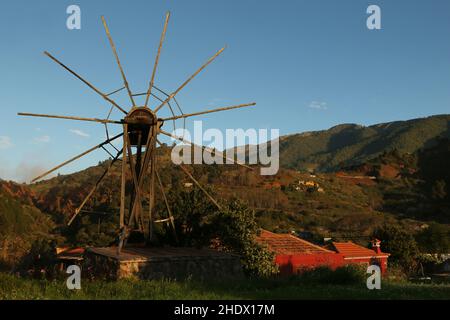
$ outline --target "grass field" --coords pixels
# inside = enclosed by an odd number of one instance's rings
[[[156,281],[140,281],[124,280],[116,282],[96,281],[82,283],[82,289],[72,291],[67,289],[64,280],[56,280],[52,281],[23,279],[0,272],[0,300],[17,300],[68,299],[84,300],[135,299],[177,300],[186,299],[224,300],[235,299],[446,299],[450,299],[450,285],[430,285],[403,283],[383,283],[381,290],[368,290],[364,285],[342,285],[304,284],[294,279],[260,280],[241,280],[234,282],[212,282],[184,281],[180,282],[164,280]]]

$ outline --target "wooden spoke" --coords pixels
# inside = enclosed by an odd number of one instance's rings
[[[178,240],[174,223],[174,219],[168,201],[165,191],[157,169],[155,167],[155,174],[157,178],[160,189],[163,196],[164,201],[168,212],[168,218],[172,227],[174,234],[174,236],[177,243],[178,241]]]
[[[257,104],[255,103],[252,103],[248,104],[244,104],[233,106],[225,107],[199,112],[187,114],[180,115],[167,118],[164,118],[163,121],[176,120],[176,119],[185,118],[206,114],[218,112],[235,109],[247,107],[254,106]]]
[[[103,23],[104,28],[110,43],[110,45],[112,49],[117,63],[120,70],[121,75],[123,79],[124,85],[127,90],[129,96],[133,107],[135,104],[132,93],[130,90],[126,77],[119,59],[117,51],[111,35],[105,19],[103,15],[101,18]]]
[[[176,136],[161,129],[160,128],[160,133],[172,138],[188,144],[192,146],[200,148],[210,153],[210,154],[214,153],[219,155],[223,157],[223,158],[233,162],[233,163],[251,170],[253,170],[254,169],[249,166],[238,162],[233,159],[227,157],[222,153],[218,151],[210,149],[210,148],[204,146],[200,146],[189,141],[181,137]]]
[[[49,118],[63,119],[70,120],[84,121],[93,122],[97,122],[105,124],[109,123],[110,124],[119,124],[123,123],[121,121],[117,121],[106,119],[89,118],[79,117],[69,116],[49,115],[43,114],[23,113],[21,112],[17,114],[20,116],[40,117]]]
[[[214,204],[219,210],[222,210],[221,206],[218,203],[201,185],[192,175],[183,165],[179,165],[179,166],[184,172],[199,188]]]
[[[94,91],[101,96],[107,101],[113,105],[125,114],[127,114],[127,112],[122,108],[113,100],[111,99],[105,94],[100,91],[95,87],[79,75],[73,71],[68,67],[54,57],[49,53],[46,51],[43,53],[46,55],[65,69],[84,83]]]
[[[105,141],[98,145],[93,147],[90,149],[68,160],[48,171],[32,180],[32,182],[37,182],[35,181],[39,180],[53,172],[74,161],[90,153],[95,150],[100,148],[105,145],[115,140],[123,135],[123,133],[120,133],[114,137]]]
[[[214,55],[203,65],[193,74],[176,90],[167,97],[166,100],[157,107],[154,111],[155,113],[157,112],[166,104],[178,94],[187,84],[205,68],[221,54],[225,49],[225,47],[221,49]]]
[[[146,107],[148,106],[148,102],[151,95],[151,92],[154,84],[154,80],[156,73],[157,68],[162,47],[165,37],[169,20],[170,18],[170,12],[167,12],[163,29],[160,39],[158,50],[154,65],[148,90],[146,95],[145,106]]]
[[[118,159],[122,151],[119,151],[116,156],[111,162],[104,172],[97,181],[96,183],[89,193],[85,198],[81,204],[75,211],[74,215],[71,218],[68,223],[68,226],[70,226],[74,220],[76,218],[87,202],[92,196],[99,186],[104,178],[105,178],[107,174],[114,164]]]

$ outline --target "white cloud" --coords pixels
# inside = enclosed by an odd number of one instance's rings
[[[13,146],[12,142],[11,141],[10,137],[6,136],[0,136],[0,149],[7,149]]]
[[[34,142],[39,143],[49,143],[50,141],[50,137],[47,135],[43,135],[45,136],[41,136],[33,138]]]
[[[328,109],[327,104],[326,102],[316,101],[312,101],[308,106],[308,108],[319,110],[326,110]]]
[[[81,137],[87,138],[91,136],[90,135],[80,130],[76,129],[70,129],[69,131],[72,133]]]

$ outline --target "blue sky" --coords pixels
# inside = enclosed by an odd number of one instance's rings
[[[332,0],[284,1],[199,1],[174,0],[170,1],[97,1],[14,1],[2,2],[0,14],[0,163],[0,177],[4,179],[27,180],[35,173],[52,166],[102,141],[105,131],[100,124],[56,120],[20,118],[16,115],[18,111],[104,118],[109,110],[108,103],[41,53],[47,50],[106,93],[121,87],[122,82],[99,17],[105,15],[133,92],[145,92],[148,83],[166,11],[170,10],[172,14],[155,83],[168,91],[172,91],[223,45],[227,45],[225,52],[179,94],[178,99],[185,112],[254,101],[259,105],[254,109],[205,116],[204,128],[279,128],[281,134],[324,129],[340,123],[356,123],[365,125],[450,112],[450,2],[444,0],[398,1],[362,0],[336,1]],[[382,12],[382,30],[369,31],[366,27],[366,9],[371,4],[380,5]],[[73,3],[81,7],[82,30],[67,30],[66,25],[66,8]],[[65,174],[95,164],[107,155],[99,151],[60,171]],[[116,97],[119,104],[129,108],[129,102],[124,92]]]

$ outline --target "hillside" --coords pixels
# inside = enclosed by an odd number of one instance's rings
[[[232,166],[191,166],[191,172],[204,186],[208,186],[219,201],[236,198],[243,201],[256,211],[257,221],[261,227],[278,232],[298,231],[313,240],[328,237],[351,239],[364,243],[375,228],[385,223],[398,224],[413,232],[419,231],[423,224],[435,220],[446,223],[445,214],[437,212],[435,207],[423,207],[423,212],[413,212],[412,208],[417,208],[422,190],[416,167],[417,160],[394,153],[384,154],[364,164],[332,173],[322,173],[312,174],[295,170],[283,169],[275,176],[260,176],[258,170],[249,170]],[[71,228],[61,228],[68,240],[74,243],[105,244],[113,241],[117,230],[117,222],[119,207],[120,165],[116,165],[86,207],[87,212],[81,215]],[[71,175],[61,176],[30,186],[36,192],[35,203],[42,211],[51,213],[60,224],[66,222],[108,164],[108,160],[102,164]],[[189,192],[194,187],[184,187],[185,183],[190,182],[167,158],[159,164],[159,171],[169,199],[176,199],[181,192]],[[158,212],[165,214],[161,195],[158,191],[156,198]],[[163,147],[158,151],[164,155],[170,151],[170,147]]]
[[[365,162],[379,155],[385,151],[397,149],[401,154],[417,152],[421,148],[430,146],[438,136],[450,138],[450,115],[437,115],[432,117],[378,124],[366,127],[354,124],[342,124],[326,130],[290,135],[282,138],[280,144],[280,160],[282,167],[301,170],[334,171],[343,166]]]
[[[272,231],[285,232],[296,230],[312,240],[327,237],[339,239],[350,239],[364,244],[374,229],[384,223],[397,224],[412,232],[418,232],[425,225],[434,221],[449,224],[448,170],[438,163],[446,162],[450,155],[448,139],[436,140],[437,136],[448,136],[450,116],[437,116],[428,118],[363,127],[354,125],[342,125],[323,131],[282,137],[281,159],[283,166],[276,176],[260,176],[258,170],[249,170],[234,166],[200,165],[190,166],[191,173],[221,201],[238,198],[256,211],[257,220],[260,226]],[[63,175],[25,187],[4,182],[1,205],[15,207],[2,212],[19,212],[24,222],[19,223],[8,216],[7,226],[23,225],[40,230],[49,230],[51,223],[40,223],[50,218],[58,226],[57,231],[70,244],[107,245],[115,240],[117,234],[120,187],[120,164],[116,164],[73,225],[69,229],[65,224],[109,164],[108,160],[101,164],[70,175]],[[180,193],[189,192],[195,187],[186,187],[185,183],[190,182],[179,168],[172,164],[169,156],[171,147],[164,145],[157,149],[161,159],[158,165],[161,178],[171,201],[176,200]],[[161,215],[165,215],[161,192],[156,193],[156,209]],[[313,174],[299,169],[312,166],[325,171]]]
[[[14,261],[30,248],[32,242],[36,239],[47,236],[55,226],[50,216],[42,212],[33,205],[35,194],[25,186],[16,184],[11,182],[0,181],[0,260],[6,262],[10,262]]]

